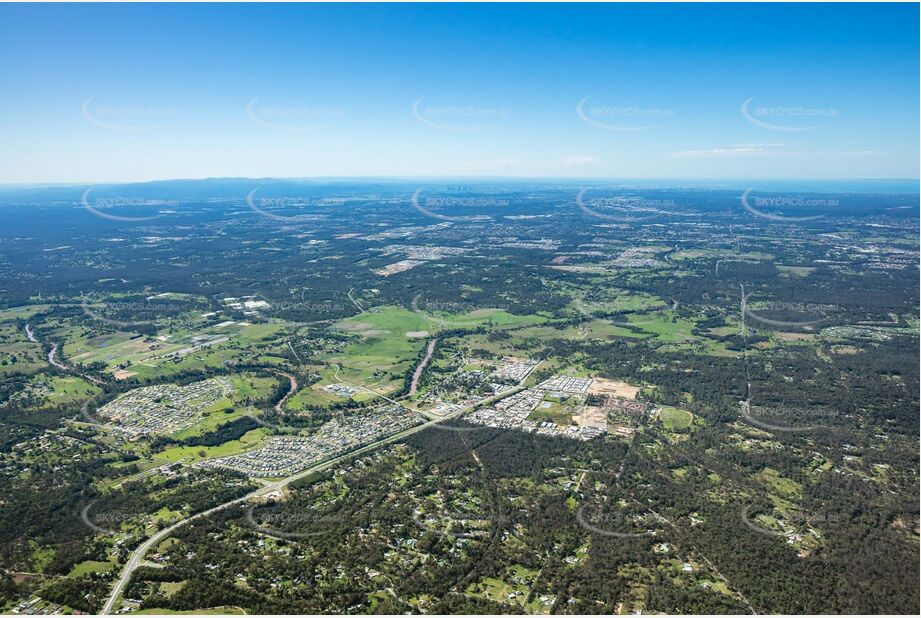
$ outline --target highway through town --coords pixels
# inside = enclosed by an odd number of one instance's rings
[[[112,613],[130,579],[132,574],[143,561],[147,552],[169,536],[175,530],[189,523],[238,504],[242,504],[252,500],[257,500],[281,491],[292,482],[332,467],[352,457],[366,453],[461,415],[472,410],[479,405],[486,405],[520,391],[523,387],[519,386],[505,391],[483,401],[413,427],[395,433],[367,445],[317,464],[280,480],[270,481],[247,495],[231,500],[183,519],[157,532],[136,548],[123,568],[100,614],[105,615]]]

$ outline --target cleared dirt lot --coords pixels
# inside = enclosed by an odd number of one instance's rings
[[[641,388],[632,386],[624,382],[599,378],[594,378],[588,390],[589,394],[600,394],[611,395],[622,398],[631,399],[635,399]]]

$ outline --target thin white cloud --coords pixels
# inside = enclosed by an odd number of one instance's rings
[[[676,158],[759,157],[792,158],[805,158],[818,159],[878,156],[886,153],[874,150],[858,150],[838,152],[787,150],[788,145],[781,143],[766,143],[762,144],[739,144],[715,148],[674,152],[670,155]]]
[[[767,149],[771,149],[784,148],[789,144],[781,143],[754,143],[752,144],[736,144],[729,147],[732,148],[740,148]]]
[[[683,158],[729,157],[760,155],[787,156],[798,154],[780,150],[786,145],[782,144],[741,144],[717,148],[697,150],[688,150],[672,153],[672,157]]]
[[[849,151],[838,153],[836,153],[836,156],[845,157],[878,156],[886,154],[885,152],[874,150],[857,150],[855,151]]]

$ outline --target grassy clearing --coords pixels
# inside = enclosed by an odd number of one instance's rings
[[[406,333],[430,330],[433,326],[432,319],[404,308],[393,306],[374,307],[361,314],[336,323],[333,328],[363,335],[379,336],[389,338],[406,338]]]
[[[775,267],[783,273],[799,277],[804,277],[809,275],[816,270],[815,267],[793,266],[778,265]]]
[[[137,374],[137,379],[162,377],[192,369],[200,369],[202,365],[213,367],[221,366],[225,361],[238,359],[258,343],[261,350],[281,332],[282,326],[278,324],[252,324],[237,322],[221,328],[214,326],[201,328],[187,327],[177,327],[162,331],[155,337],[147,337],[128,332],[117,332],[100,335],[80,329],[66,329],[54,334],[65,340],[63,355],[71,362],[83,364],[103,362],[109,372],[121,366]],[[210,345],[201,345],[210,341],[218,341]]]
[[[697,248],[693,249],[685,249],[674,252],[670,256],[672,260],[718,259],[729,261],[762,261],[773,259],[772,255],[760,252],[743,252],[733,249],[708,249]]]
[[[497,327],[519,326],[530,324],[539,324],[545,322],[547,318],[536,315],[523,316],[512,314],[500,309],[490,309],[486,308],[460,314],[454,314],[442,312],[434,312],[433,315],[445,322],[449,328],[465,328],[472,329],[490,323]]]
[[[52,306],[47,304],[40,304],[38,305],[27,305],[0,310],[0,322],[12,321],[18,319],[29,319],[37,313],[48,310]]]
[[[41,344],[28,341],[24,328],[19,330],[13,322],[0,323],[0,375],[15,373],[32,374],[48,366],[45,357]]]
[[[43,572],[45,568],[54,558],[56,553],[54,547],[40,546],[35,543],[35,541],[29,541],[29,545],[31,550],[31,555],[34,571],[39,573]]]
[[[694,419],[694,415],[690,412],[679,408],[668,406],[663,406],[659,413],[659,419],[665,428],[671,431],[682,430],[690,428]]]
[[[507,567],[501,579],[494,577],[486,577],[467,587],[466,594],[472,597],[486,598],[499,603],[521,607],[525,613],[533,614],[540,613],[547,613],[550,605],[550,598],[546,604],[537,597],[529,603],[527,599],[533,585],[538,575],[538,571],[526,567],[520,564],[514,564]]]
[[[675,312],[670,310],[651,313],[629,315],[629,322],[637,328],[655,338],[655,342],[662,344],[662,350],[670,349],[690,351],[714,356],[729,357],[740,356],[740,352],[727,349],[724,344],[705,337],[698,336],[692,333],[697,324],[691,319],[678,318]],[[715,334],[732,334],[739,331],[738,326],[731,324],[711,331]]]
[[[115,562],[111,560],[109,561],[100,561],[88,560],[75,565],[69,573],[67,577],[78,577],[83,575],[107,573],[113,570],[115,566]]]
[[[57,405],[82,401],[90,397],[93,397],[102,392],[101,388],[81,378],[75,377],[61,377],[55,376],[49,380],[52,391],[48,396],[50,405]]]
[[[644,331],[655,335],[658,340],[664,343],[673,343],[691,341],[697,339],[692,332],[696,325],[693,321],[676,318],[673,311],[664,311],[655,313],[630,315],[628,321],[632,324]]]
[[[407,371],[426,343],[426,338],[409,338],[406,334],[434,330],[433,320],[399,307],[379,307],[335,324],[333,328],[357,334],[361,337],[340,353],[329,356],[328,361],[342,366],[340,378],[382,391],[394,390],[401,381],[403,374]]]
[[[551,401],[546,399],[527,417],[531,420],[538,422],[553,422],[565,426],[572,424],[572,413],[577,410],[566,402]]]
[[[195,424],[180,431],[169,435],[173,438],[179,440],[203,434],[213,430],[220,425],[243,416],[247,412],[244,410],[231,408],[232,401],[225,397],[220,399],[203,411],[200,419]]]
[[[771,468],[765,468],[755,476],[760,482],[768,487],[770,491],[786,498],[799,498],[802,494],[802,486],[797,482],[791,479],[784,477],[777,471]]]
[[[304,388],[299,391],[286,402],[285,408],[294,411],[301,411],[313,407],[321,407],[326,406],[337,401],[344,401],[344,399],[322,389],[322,387],[330,383],[319,383],[308,388]]]
[[[236,454],[256,448],[262,444],[268,432],[262,428],[257,428],[246,433],[238,440],[229,441],[214,447],[190,446],[172,447],[154,455],[156,459],[170,462],[174,462],[183,459],[187,463],[191,463],[205,459],[220,457]]]
[[[610,287],[610,279],[606,277],[598,277],[596,288],[604,288],[608,298],[602,300],[592,299],[586,299],[582,289],[569,287],[564,288],[569,295],[578,298],[570,304],[571,308],[580,313],[607,312],[623,312],[627,311],[640,312],[648,311],[665,306],[665,301],[654,295],[629,291]]]

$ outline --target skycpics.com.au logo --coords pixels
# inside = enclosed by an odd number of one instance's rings
[[[836,410],[823,407],[806,408],[791,406],[755,406],[749,401],[740,402],[742,418],[750,425],[769,432],[788,433],[808,433],[828,429],[827,425],[815,422],[821,420],[840,417],[840,413]]]
[[[85,525],[95,532],[106,535],[111,536],[118,534],[123,523],[133,521],[139,517],[140,513],[121,512],[99,512],[95,507],[98,500],[94,500],[82,508],[80,512],[80,518],[84,525]]]
[[[800,328],[811,329],[827,319],[826,312],[835,310],[838,306],[821,304],[784,301],[750,301],[749,296],[742,286],[740,310],[743,321],[752,320],[761,324],[777,328]],[[785,319],[767,317],[764,313],[778,314]]]
[[[776,195],[764,197],[752,196],[753,188],[748,188],[740,198],[742,207],[749,213],[757,217],[779,222],[801,222],[815,220],[822,218],[824,214],[805,216],[790,216],[771,211],[777,209],[799,209],[834,208],[840,205],[838,200],[833,198],[820,198],[795,195]]]
[[[94,97],[90,97],[84,101],[81,107],[81,113],[87,121],[102,128],[120,130],[135,130],[153,128],[162,125],[164,119],[174,119],[178,114],[177,110],[166,107],[144,106],[109,105],[99,105],[94,103]]]
[[[744,506],[740,511],[741,520],[746,527],[760,534],[775,537],[784,537],[791,543],[801,540],[803,530],[809,531],[815,536],[817,532],[815,528],[823,528],[836,525],[848,520],[843,516],[833,513],[824,513],[809,515],[797,510],[791,511],[784,517],[769,516],[750,504]],[[758,520],[759,514],[765,520]],[[774,528],[764,527],[772,524]]]
[[[507,518],[500,517],[487,514],[461,513],[444,513],[436,515],[424,515],[417,511],[413,513],[414,522],[425,530],[438,536],[462,539],[475,539],[487,537],[493,528],[500,526],[507,522]]]
[[[108,316],[114,313],[131,314],[139,313],[152,315],[160,318],[178,313],[187,308],[182,305],[174,303],[154,302],[117,302],[113,303],[99,302],[90,302],[84,295],[81,299],[81,308],[87,316],[97,321],[121,328],[126,328],[134,326],[142,326],[154,324],[155,319],[139,320],[118,320]]]
[[[755,97],[751,97],[742,103],[740,110],[741,115],[751,123],[759,127],[777,131],[794,132],[809,131],[821,128],[826,125],[828,120],[838,118],[839,110],[835,108],[819,108],[796,105],[753,106],[752,103]]]
[[[247,116],[256,123],[269,128],[288,131],[303,131],[329,125],[331,120],[342,119],[345,115],[345,109],[302,105],[278,104],[274,105],[258,104],[260,97],[254,97],[246,105]]]
[[[330,524],[340,524],[345,520],[341,515],[333,513],[324,514],[313,512],[294,512],[280,511],[274,503],[263,505],[254,503],[247,509],[245,517],[247,523],[259,533],[279,539],[292,540],[316,537],[329,534]]]
[[[625,105],[603,106],[596,105],[588,106],[589,97],[583,97],[576,106],[576,113],[581,120],[589,125],[611,131],[627,132],[648,130],[660,127],[663,120],[672,118],[675,113],[673,109],[665,108],[655,108]]]
[[[510,111],[505,108],[472,106],[468,105],[424,106],[422,104],[425,97],[420,97],[412,103],[410,110],[414,119],[421,124],[436,129],[455,131],[478,131],[492,128],[496,122],[510,117]]]
[[[576,511],[576,518],[580,526],[593,533],[603,536],[618,538],[637,538],[656,535],[658,531],[656,527],[648,527],[651,522],[658,519],[652,515],[646,516],[628,515],[618,512],[601,512],[584,504]]]
[[[636,222],[653,218],[656,212],[664,208],[670,208],[675,206],[675,202],[671,200],[651,199],[638,196],[628,195],[601,197],[586,197],[587,192],[594,189],[587,187],[581,189],[576,197],[576,204],[583,213],[602,220],[621,223]]]
[[[247,194],[245,201],[250,210],[265,218],[280,222],[294,224],[308,221],[325,215],[317,211],[317,208],[328,207],[341,207],[347,202],[347,198],[331,197],[314,198],[301,196],[261,196],[257,198],[256,195],[262,187],[256,187]],[[308,211],[294,214],[280,214],[275,211],[296,211],[302,209],[309,209]]]
[[[486,195],[447,195],[441,194],[422,198],[424,188],[419,188],[413,194],[410,200],[410,204],[415,210],[428,217],[442,221],[453,222],[469,222],[488,221],[499,209],[507,207],[510,202],[506,199],[497,198]],[[490,211],[493,215],[482,214],[457,216],[453,215],[448,215],[436,211],[452,212],[463,208]]]
[[[170,210],[180,203],[176,200],[148,199],[135,196],[96,196],[91,204],[90,196],[96,187],[90,187],[83,192],[80,202],[83,208],[95,216],[112,221],[121,222],[137,222],[148,221],[159,218],[174,211]],[[131,216],[119,214],[114,214],[108,209],[115,209],[120,212],[129,209],[143,209],[148,210],[153,207],[159,208],[157,214],[145,216]]]

